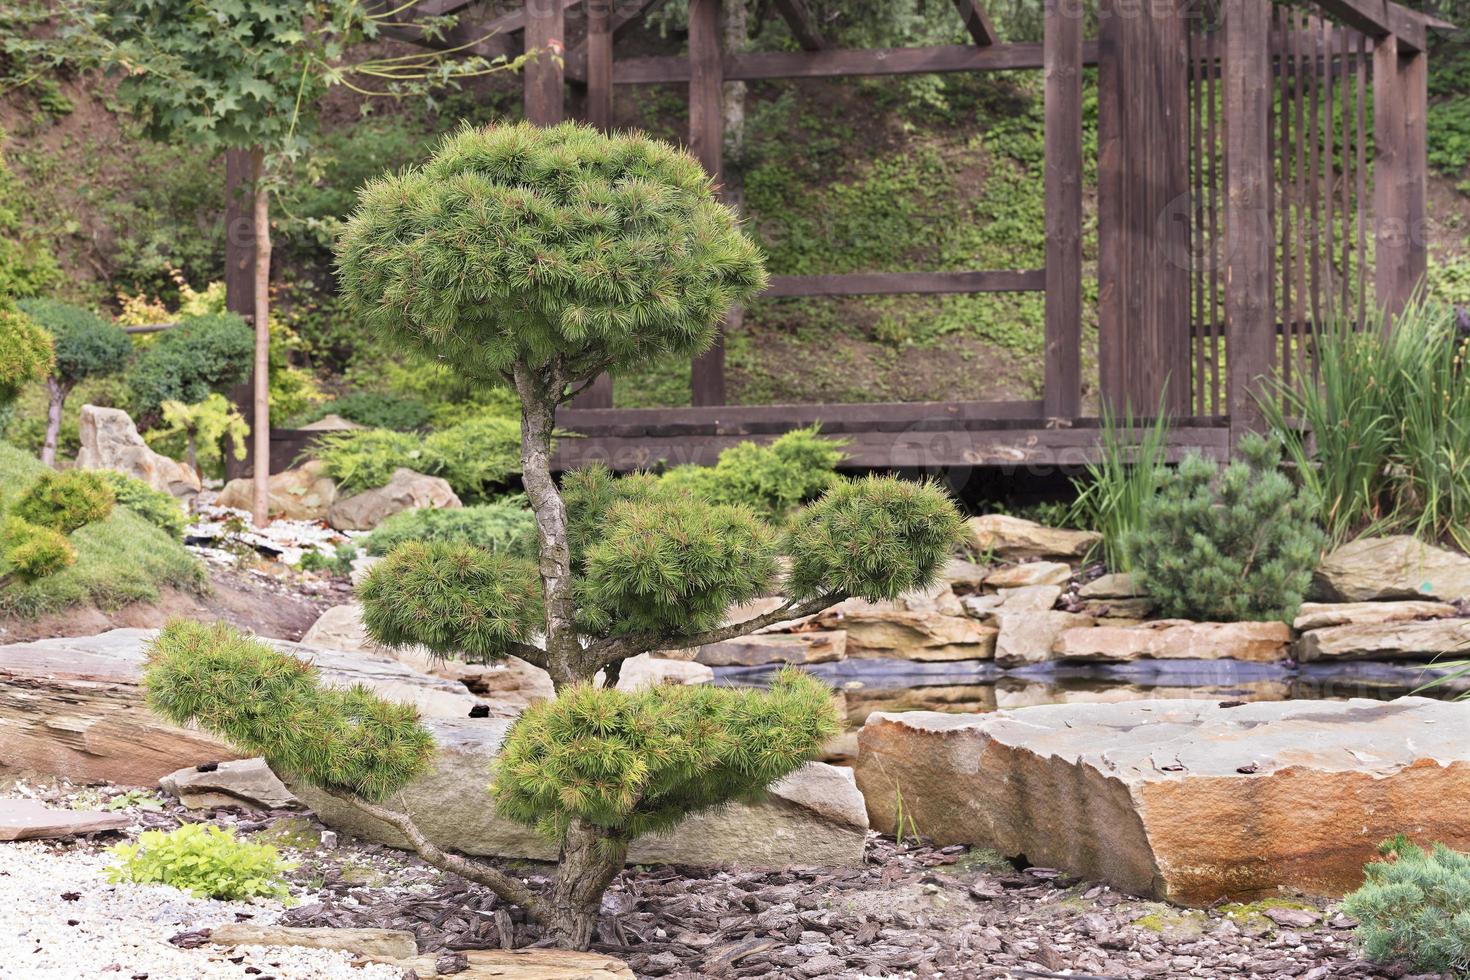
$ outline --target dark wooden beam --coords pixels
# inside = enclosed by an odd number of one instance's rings
[[[720,0],[690,0],[688,18],[688,59],[683,59],[689,70],[689,149],[719,186],[723,176],[723,87]],[[693,360],[691,375],[691,398],[694,405],[722,405],[725,401],[724,354],[723,330],[710,349]]]
[[[1080,10],[1066,7],[1060,0],[1048,0],[1044,12],[1044,103],[1046,264],[1044,269],[1045,313],[1044,403],[1048,417],[1070,418],[1080,413],[1081,393],[1080,360],[1082,314],[1082,22]]]
[[[769,287],[761,298],[911,294],[930,294],[1039,291],[1045,288],[1045,274],[1043,270],[990,270],[966,272],[921,272],[863,273],[799,276],[773,276]]]
[[[1261,428],[1261,414],[1257,399],[1264,393],[1263,385],[1272,377],[1277,334],[1273,308],[1271,195],[1272,155],[1269,136],[1272,92],[1260,79],[1269,77],[1271,64],[1270,33],[1272,18],[1270,0],[1226,0],[1224,11],[1225,74],[1223,88],[1224,117],[1230,121],[1226,129],[1225,227],[1230,230],[1230,246],[1226,251],[1224,284],[1227,384],[1227,404],[1235,436]]]
[[[1373,37],[1392,35],[1398,38],[1400,49],[1412,52],[1423,51],[1427,42],[1424,16],[1389,0],[1316,0],[1316,5],[1345,24]]]
[[[524,113],[527,120],[539,126],[556,125],[564,120],[565,98],[563,72],[564,34],[565,26],[563,0],[547,3],[534,0],[525,6],[525,52],[535,54],[524,66]]]
[[[805,50],[814,51],[826,48],[826,41],[815,18],[810,11],[805,0],[775,0],[776,8],[789,27],[798,44]]]
[[[1374,193],[1375,263],[1374,291],[1379,304],[1389,315],[1401,311],[1423,280],[1426,265],[1425,242],[1425,137],[1427,90],[1426,55],[1421,52],[1403,52],[1395,35],[1380,39],[1374,50],[1373,83],[1374,157],[1373,174]]]
[[[583,41],[587,68],[586,107],[587,123],[605,132],[612,127],[612,93],[613,36],[611,26],[612,0],[586,0],[586,35]],[[571,405],[575,409],[607,409],[613,406],[613,378],[604,371],[572,399]]]
[[[631,3],[624,0],[613,13],[611,24],[611,32],[615,39],[634,23],[663,5],[667,0],[635,0]],[[586,82],[587,68],[587,38],[585,37],[567,52],[565,73],[568,80],[580,84]]]
[[[935,73],[1043,69],[1043,46],[1032,42],[991,46],[949,45],[910,48],[834,49],[812,52],[750,52],[725,56],[723,77],[730,82],[793,78],[899,75]],[[614,84],[657,84],[687,82],[690,77],[689,59],[678,56],[619,58],[614,69]],[[1084,40],[1083,65],[1097,65],[1097,42]]]
[[[965,23],[966,29],[977,45],[988,46],[1000,43],[999,36],[995,30],[988,15],[979,0],[954,0],[954,4]]]

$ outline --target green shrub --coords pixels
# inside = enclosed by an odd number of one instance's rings
[[[382,428],[328,432],[316,440],[310,454],[320,459],[343,493],[351,494],[386,485],[395,470],[401,467],[445,479],[461,498],[472,500],[486,495],[519,471],[520,434],[517,420],[482,416],[435,432],[426,437]]]
[[[185,318],[174,328],[160,334],[137,357],[127,373],[130,395],[130,408],[135,416],[156,416],[165,400],[193,404],[204,401],[211,392],[220,391],[245,379],[253,362],[254,334],[250,326],[236,314],[222,313]]]
[[[558,698],[535,705],[516,722],[496,760],[492,788],[498,813],[559,840],[573,819],[582,819],[621,840],[669,831],[690,814],[751,797],[795,768],[817,757],[822,746],[840,731],[830,690],[808,675],[788,669],[777,676],[768,693],[709,685],[659,685],[631,693],[584,684],[559,693]]]
[[[50,335],[26,314],[7,309],[0,301],[0,412],[7,412],[25,385],[46,378],[54,364],[54,346]]]
[[[796,506],[814,499],[837,480],[836,468],[843,459],[843,441],[821,438],[818,425],[787,432],[768,445],[744,442],[723,451],[714,467],[682,466],[668,471],[663,478],[669,485],[683,488],[712,503],[748,505],[769,519],[782,519]]]
[[[188,518],[178,500],[166,492],[157,490],[141,480],[113,470],[94,471],[111,489],[118,506],[126,508],[176,539],[181,540],[188,523]]]
[[[292,425],[298,427],[318,421],[328,415],[335,415],[363,426],[400,431],[414,431],[427,427],[431,420],[431,409],[421,399],[382,393],[358,391],[319,403],[292,420]]]
[[[115,503],[115,497],[108,481],[95,471],[69,470],[60,472],[51,471],[42,474],[15,499],[10,508],[11,514],[34,525],[55,530],[62,534],[69,534],[83,526],[104,519],[110,514]]]
[[[1240,440],[1236,459],[1223,468],[1197,454],[1188,455],[1176,470],[1161,476],[1158,492],[1142,506],[1139,527],[1124,540],[1137,582],[1165,616],[1224,621],[1263,619],[1291,621],[1302,600],[1327,539],[1315,521],[1319,504],[1310,490],[1296,487],[1282,471],[1280,445],[1253,434]]]
[[[329,574],[345,577],[351,574],[353,561],[357,556],[357,549],[352,543],[342,543],[330,552],[317,549],[308,550],[303,553],[296,567],[303,571]]]
[[[0,614],[31,616],[54,613],[85,602],[109,609],[133,602],[157,601],[164,586],[198,592],[207,588],[207,577],[201,563],[177,540],[128,509],[117,506],[107,519],[79,528],[68,538],[78,557],[74,565],[30,583],[13,584],[0,591]],[[0,442],[0,510],[6,509],[15,497],[48,469],[32,456]],[[5,572],[9,564],[0,562],[0,575]]]
[[[1470,856],[1437,843],[1424,850],[1400,834],[1379,847],[1384,859],[1365,865],[1365,884],[1344,899],[1340,909],[1360,921],[1356,933],[1368,958],[1375,961],[1407,959],[1416,972],[1464,976],[1470,969]]]
[[[274,846],[239,840],[234,833],[213,825],[185,824],[167,833],[155,830],[143,832],[136,843],[118,844],[108,851],[120,861],[107,869],[107,878],[110,883],[165,884],[184,890],[197,897],[233,901],[262,897],[284,900],[290,895],[283,875],[296,865],[283,860]]]
[[[48,299],[20,300],[20,309],[51,334],[54,342],[55,358],[48,385],[49,407],[42,448],[42,461],[54,464],[65,402],[74,387],[89,377],[117,372],[123,369],[132,351],[131,341],[123,330],[90,311],[70,304]]]
[[[534,557],[536,549],[536,530],[534,516],[522,501],[489,503],[460,508],[419,508],[394,514],[376,527],[367,538],[364,547],[369,555],[384,556],[399,545],[410,541],[464,543],[489,551],[527,558]]]
[[[145,669],[146,703],[159,715],[181,725],[194,722],[267,761],[277,772],[300,776],[322,786],[346,790],[375,801],[400,788],[424,770],[433,748],[433,737],[419,725],[417,708],[381,699],[361,684],[347,689],[321,687],[315,667],[243,635],[226,625],[174,620],[159,635],[149,649]]]
[[[15,516],[9,516],[5,521],[3,539],[5,560],[10,566],[10,575],[0,578],[0,584],[6,584],[5,579],[11,576],[22,582],[28,583],[51,576],[76,563],[76,553],[66,536],[56,529],[33,524]]]

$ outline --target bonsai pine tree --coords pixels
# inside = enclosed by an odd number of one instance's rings
[[[41,461],[54,466],[65,400],[76,385],[88,377],[121,371],[133,350],[131,341],[124,331],[91,311],[60,301],[38,298],[19,301],[19,308],[53,336],[55,351],[54,365],[47,379],[49,405]]]
[[[324,694],[309,673],[247,640],[193,625],[174,626],[156,645],[148,676],[152,705],[175,722],[194,720],[399,829],[426,861],[480,883],[522,907],[564,946],[589,945],[604,891],[621,868],[632,839],[672,828],[690,813],[753,795],[814,756],[838,727],[829,691],[809,676],[788,671],[766,693],[701,687],[657,687],[630,694],[615,688],[622,663],[639,653],[719,642],[857,595],[878,601],[928,584],[959,539],[960,519],[950,499],[937,487],[880,478],[839,482],[777,527],[745,505],[710,503],[673,482],[593,468],[552,480],[550,445],[557,407],[603,372],[637,367],[660,355],[690,356],[708,345],[728,306],[752,299],[766,282],[761,255],[692,157],[636,134],[605,135],[572,123],[541,130],[525,124],[459,132],[426,165],[369,183],[338,247],[344,296],[351,310],[383,336],[446,361],[471,381],[511,385],[522,404],[521,465],[538,532],[535,560],[455,542],[407,542],[378,564],[360,588],[366,627],[380,643],[423,645],[441,655],[488,661],[517,656],[548,671],[559,695],[527,711],[511,729],[495,766],[491,792],[499,814],[535,827],[561,845],[558,868],[549,896],[485,864],[449,853],[454,841],[428,841],[392,796],[430,760],[418,723],[365,694]],[[777,590],[787,598],[772,612],[731,623],[731,608]]]

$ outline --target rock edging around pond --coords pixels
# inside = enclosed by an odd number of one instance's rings
[[[874,713],[860,733],[856,774],[875,830],[892,833],[901,828],[944,844],[969,843],[1174,903],[1203,906],[1222,898],[1250,900],[1288,890],[1333,897],[1354,889],[1380,842],[1398,833],[1463,849],[1470,847],[1470,817],[1462,803],[1470,792],[1470,745],[1463,740],[1470,705],[1410,697],[1389,701],[1235,703],[1174,700],[1112,704],[1046,705],[974,716],[924,712]]]

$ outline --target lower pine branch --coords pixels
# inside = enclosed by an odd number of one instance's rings
[[[352,794],[340,790],[323,788],[325,793],[366,815],[393,826],[405,836],[416,853],[430,865],[491,889],[500,898],[521,908],[544,926],[553,921],[550,906],[541,896],[524,883],[485,863],[445,851],[426,837],[408,814],[366,801]]]

